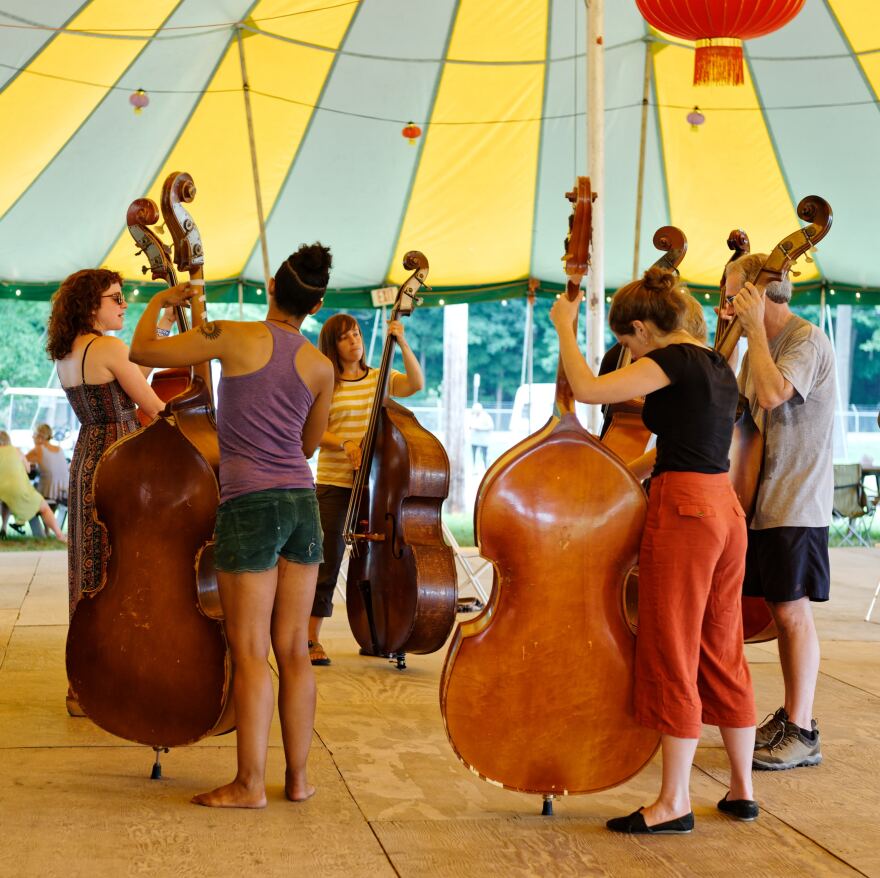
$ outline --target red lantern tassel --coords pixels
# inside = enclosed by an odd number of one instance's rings
[[[706,39],[697,41],[694,72],[694,85],[743,85],[744,79],[742,41],[737,39],[728,39]]]

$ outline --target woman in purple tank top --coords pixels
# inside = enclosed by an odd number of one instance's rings
[[[181,303],[202,291],[184,284],[156,293],[137,326],[131,345],[131,360],[148,366],[186,366],[217,358],[222,365],[217,418],[220,453],[220,505],[217,513],[215,563],[234,669],[233,698],[237,724],[237,772],[233,782],[193,798],[194,803],[217,807],[261,808],[266,806],[265,775],[269,730],[274,707],[268,655],[272,645],[279,670],[279,707],[286,762],[285,794],[292,801],[303,801],[315,793],[307,778],[307,759],[313,730],[316,696],[315,681],[307,650],[309,618],[323,543],[313,480],[307,461],[316,449],[326,427],[334,380],[332,363],[299,333],[304,318],[320,309],[329,278],[330,250],[316,244],[302,247],[285,261],[268,284],[269,306],[265,322],[215,321],[157,344],[151,330],[160,308]]]

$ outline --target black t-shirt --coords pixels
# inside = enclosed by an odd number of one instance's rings
[[[647,395],[643,411],[645,426],[657,435],[657,459],[653,472],[655,476],[665,471],[720,473],[729,471],[728,456],[739,395],[735,375],[725,359],[715,351],[690,344],[672,344],[645,354],[658,364],[671,381],[670,385]]]

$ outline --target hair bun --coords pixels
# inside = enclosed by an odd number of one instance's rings
[[[332,255],[330,249],[324,246],[319,242],[309,245],[303,244],[297,251],[290,256],[288,260],[295,269],[298,275],[307,283],[315,286],[326,287],[329,281],[329,274],[332,263]]]
[[[646,290],[652,293],[663,293],[670,292],[675,289],[678,284],[678,277],[673,271],[655,266],[650,268],[644,273],[643,280],[643,285]]]

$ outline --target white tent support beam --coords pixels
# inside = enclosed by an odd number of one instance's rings
[[[649,103],[651,83],[652,63],[651,42],[645,39],[645,57],[639,151],[638,168],[637,194],[634,235],[633,269],[631,274],[634,280],[638,278],[640,271],[640,239],[644,194],[645,169]]]
[[[592,208],[592,255],[588,281],[587,310],[587,360],[594,373],[598,372],[604,350],[605,301],[604,296],[604,223],[606,195],[605,188],[605,131],[604,0],[584,0],[587,11],[587,36],[586,47],[587,69],[587,127],[588,171],[593,192],[598,194]],[[589,410],[588,428],[595,433],[599,432],[601,421],[601,407],[593,405]]]
[[[271,276],[263,205],[258,167],[253,119],[250,97],[249,83],[243,46],[242,27],[240,22],[236,32],[240,63],[242,85],[245,107],[253,178],[262,257],[264,278],[268,296],[268,284]]]
[[[465,413],[467,408],[468,336],[468,304],[445,304],[443,311],[443,381],[442,390],[444,443],[450,463],[450,482],[446,509],[452,513],[466,512],[466,496],[465,469],[467,462],[467,443]]]

